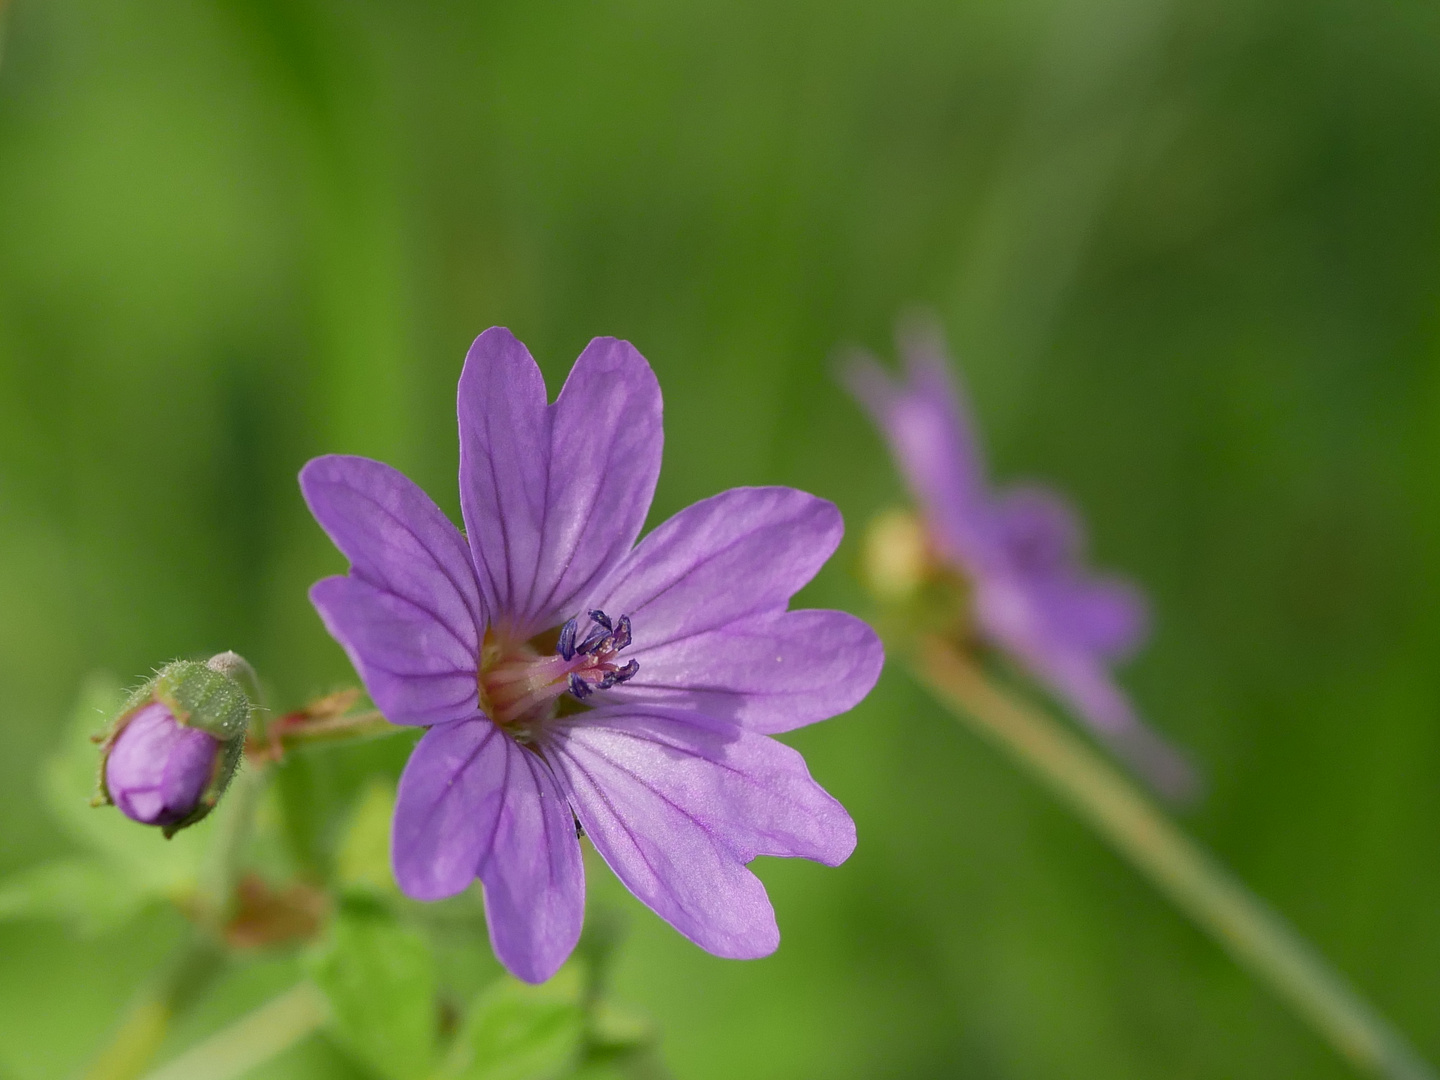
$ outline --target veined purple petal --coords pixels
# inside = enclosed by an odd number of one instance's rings
[[[771,953],[778,945],[778,931],[764,887],[743,865],[758,855],[805,857],[835,866],[846,859],[855,845],[854,824],[841,806],[812,780],[799,753],[771,739],[687,711],[611,705],[566,721],[545,748],[567,790],[576,813],[599,853],[633,893],[689,939],[718,956],[750,959]]]
[[[453,524],[420,488],[393,467],[369,459],[331,454],[308,462],[299,475],[302,491],[316,519],[351,562],[353,576],[401,598],[430,615],[477,654],[485,618],[467,544]]]
[[[479,336],[469,350],[460,379],[457,398],[460,439],[460,493],[466,531],[485,599],[498,619],[516,620],[517,607],[530,596],[539,562],[547,498],[550,424],[544,380],[528,350],[505,328],[493,327]]]
[[[850,710],[872,689],[884,662],[883,647],[873,630],[860,619],[840,611],[799,610],[765,613],[740,619],[719,629],[678,637],[648,648],[633,648],[625,654],[639,660],[639,671],[633,678],[607,692],[610,700],[693,710],[704,715],[730,721],[755,732],[774,733],[791,730]]]
[[[744,616],[783,609],[791,596],[812,578],[837,547],[844,528],[840,515],[832,503],[788,487],[735,488],[690,506],[650,532],[606,582],[590,606],[631,616],[634,632],[633,655],[680,638],[729,625]]]
[[[480,717],[432,728],[417,745],[401,778],[394,821],[392,850],[397,881],[409,896],[432,901],[461,892],[477,875],[483,883],[487,921],[495,954],[516,977],[536,983],[549,979],[569,955],[579,938],[584,910],[583,866],[570,808],[549,766],[486,719]]]
[[[544,544],[528,611],[531,617],[546,625],[575,612],[578,599],[630,552],[644,525],[660,470],[663,441],[662,404],[658,383],[646,360],[627,342],[612,338],[595,338],[580,354],[552,410],[550,484],[544,527]]]
[[[444,723],[474,714],[478,706],[478,645],[436,618],[432,611],[356,577],[331,576],[314,584],[309,595],[331,635],[342,645],[377,707],[391,723],[413,725]]]
[[[574,612],[576,601],[628,553],[644,523],[659,472],[663,436],[659,387],[645,359],[625,341],[595,338],[579,356],[555,405],[547,406],[543,379],[528,352],[508,331],[496,328],[482,334],[471,349],[460,384],[462,500],[477,567],[495,610],[504,612],[518,636],[527,636]]]

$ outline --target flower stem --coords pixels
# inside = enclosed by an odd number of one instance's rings
[[[144,1072],[168,1033],[172,1022],[197,1000],[223,968],[224,956],[208,935],[196,930],[178,952],[170,966],[144,996],[131,1008],[110,1042],[84,1074],[86,1080],[133,1080]]]
[[[257,809],[271,772],[267,764],[245,762],[232,782],[207,853],[207,865],[201,884],[201,913],[216,934],[222,936],[236,901],[236,887],[246,846],[252,832]]]
[[[1435,1080],[1436,1074],[1397,1031],[1357,993],[1311,944],[1176,826],[1098,753],[1041,711],[1024,704],[993,685],[975,664],[937,638],[922,640],[916,659],[920,679],[958,716],[1029,768],[1187,915],[1222,944],[1237,961],[1284,999],[1332,1046],[1362,1072],[1395,1080]]]
[[[329,1017],[329,1007],[324,995],[310,982],[302,982],[276,997],[148,1075],[144,1080],[233,1080],[291,1047],[323,1025]]]

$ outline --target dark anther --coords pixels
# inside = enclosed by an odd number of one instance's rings
[[[629,615],[621,615],[614,633],[614,646],[616,650],[625,649],[632,641],[631,622]]]
[[[611,637],[611,633],[601,627],[595,627],[575,649],[576,654],[588,655],[602,650]]]
[[[573,659],[576,652],[576,640],[578,629],[578,622],[577,618],[571,618],[562,628],[559,636],[557,651],[566,661]]]
[[[613,625],[611,621],[602,610],[593,610],[588,613],[591,619],[601,626],[607,631],[613,630]]]
[[[603,677],[597,689],[605,690],[629,680],[638,672],[638,661],[632,660],[620,668],[607,672]]]
[[[578,699],[582,700],[587,697],[592,693],[592,688],[578,675],[572,673],[569,678],[569,688],[572,694]]]

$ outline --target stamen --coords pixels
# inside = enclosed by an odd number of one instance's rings
[[[579,617],[568,620],[559,630],[552,653],[546,656],[539,641],[511,642],[487,632],[479,678],[482,707],[486,714],[516,737],[534,735],[533,725],[553,717],[557,699],[567,692],[580,701],[630,680],[640,668],[637,660],[620,663],[617,654],[632,643],[632,624],[627,614],[613,621],[599,609],[587,613],[593,625],[579,644]]]
[[[575,650],[578,654],[586,655],[602,651],[612,636],[610,629],[602,626],[598,626],[589,633],[581,644]]]
[[[557,651],[566,661],[573,660],[576,650],[576,638],[578,630],[578,618],[571,618],[561,629],[557,645]]]

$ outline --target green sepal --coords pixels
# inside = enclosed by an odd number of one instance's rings
[[[205,731],[223,742],[230,742],[245,733],[250,717],[250,700],[238,682],[198,661],[175,661],[163,667],[152,682],[152,698],[168,706],[179,724]]]

